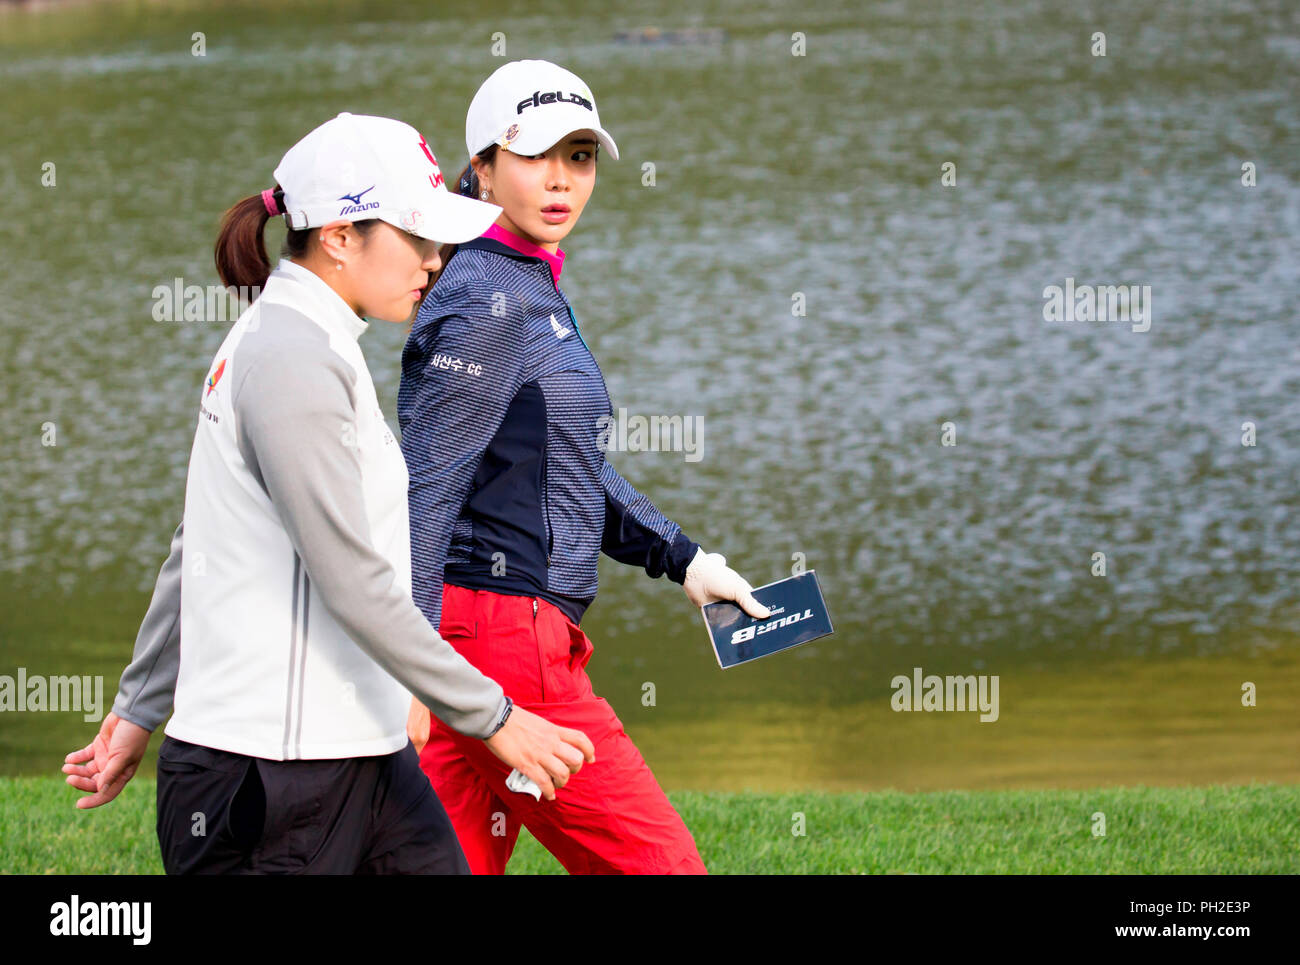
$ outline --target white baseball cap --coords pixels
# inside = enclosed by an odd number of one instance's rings
[[[284,214],[291,229],[318,227],[337,220],[357,221],[376,218],[421,237],[445,243],[460,243],[479,237],[498,217],[501,207],[448,192],[434,154],[423,137],[412,126],[390,118],[343,112],[311,131],[286,152],[273,174],[282,189]]]
[[[472,157],[495,143],[513,153],[528,156],[545,152],[567,135],[578,130],[591,129],[599,142],[615,161],[619,159],[618,149],[613,139],[601,126],[593,95],[587,85],[573,73],[551,62],[540,60],[520,60],[501,65],[481,86],[471,102],[466,121],[466,147]]]

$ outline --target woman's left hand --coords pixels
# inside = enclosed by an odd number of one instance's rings
[[[759,619],[770,616],[770,610],[753,598],[751,585],[734,570],[727,566],[725,558],[719,554],[710,554],[700,548],[687,569],[683,586],[688,597],[695,606],[701,607],[708,603],[723,600],[733,600],[750,616]]]

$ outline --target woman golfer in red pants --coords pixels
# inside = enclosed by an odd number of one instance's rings
[[[595,694],[584,668],[593,649],[579,622],[596,592],[599,553],[682,583],[693,605],[731,598],[756,618],[768,613],[721,555],[705,553],[605,461],[611,405],[604,381],[559,284],[564,255],[557,247],[576,224],[594,188],[598,148],[618,159],[616,143],[602,127],[590,89],[571,72],[544,61],[519,61],[502,66],[481,86],[468,111],[466,144],[472,160],[457,184],[460,193],[502,206],[502,214],[481,238],[441,251],[444,268],[422,305],[404,350],[398,409],[410,485],[413,597],[428,619],[469,662],[500,683],[516,704],[563,727],[579,728],[595,743],[595,761],[582,768],[552,802],[506,788],[511,768],[414,702],[408,730],[421,752],[420,764],[446,808],[473,873],[502,873],[523,825],[571,872],[703,873],[705,868],[693,839],[606,701]]]

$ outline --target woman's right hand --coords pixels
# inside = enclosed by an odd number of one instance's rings
[[[75,806],[80,809],[97,807],[114,799],[135,773],[146,751],[151,732],[110,712],[103,721],[98,735],[89,745],[66,755],[62,771],[68,775],[66,782],[75,788],[89,793],[76,801]]]
[[[515,705],[506,722],[485,744],[501,760],[518,770],[537,784],[546,800],[554,800],[556,790],[563,787],[571,775],[577,773],[584,763],[593,763],[595,759],[594,745],[582,731],[557,726],[541,717]]]

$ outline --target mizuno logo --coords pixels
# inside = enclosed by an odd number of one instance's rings
[[[571,332],[571,328],[562,326],[557,320],[554,314],[551,313],[550,320],[555,336],[559,339],[563,339]]]
[[[343,195],[338,199],[352,202],[344,206],[340,211],[340,216],[353,214],[379,208],[379,202],[373,201],[366,203],[361,203],[361,198],[370,191],[374,190],[375,185],[354,195]]]
[[[556,90],[556,92],[536,92],[530,97],[519,102],[517,106],[517,114],[522,114],[525,108],[532,106],[537,106],[555,103],[571,103],[579,105],[590,111],[595,109],[590,100],[576,93],[564,94]]]
[[[355,205],[359,205],[361,202],[361,197],[365,194],[374,189],[374,184],[370,188],[366,189],[354,195],[345,194],[338,199],[351,201]]]

